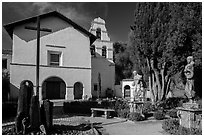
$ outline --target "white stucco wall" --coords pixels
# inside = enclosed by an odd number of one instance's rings
[[[92,62],[91,60],[92,64],[92,95],[96,97],[97,97],[97,93],[98,92],[94,91],[94,84],[98,84],[98,73],[100,73],[101,77],[101,88],[102,86],[101,93],[101,97],[105,97],[106,95],[106,89],[109,88],[113,90],[114,90],[115,78],[115,68],[114,64],[111,63],[106,59],[102,57],[92,57]]]
[[[50,77],[55,76],[60,78],[65,81],[66,87],[66,98],[69,100],[73,99],[73,86],[76,82],[80,82],[83,83],[84,89],[84,95],[92,96],[91,95],[91,85],[91,69],[80,69],[62,68],[41,66],[40,69],[40,74],[39,83],[41,87],[42,85],[44,80],[45,80]],[[11,81],[12,85],[11,88],[13,92],[11,92],[11,96],[15,98],[16,98],[18,94],[18,90],[20,87],[20,83],[24,80],[29,80],[35,85],[36,81],[35,76],[35,67],[33,66],[27,66],[11,65]],[[41,93],[40,96],[41,98]]]
[[[73,99],[72,94],[73,90],[73,86],[75,82],[81,82],[84,87],[84,95],[91,96],[91,65],[90,44],[89,37],[85,35],[71,26],[66,22],[56,17],[51,17],[41,20],[41,27],[45,27],[53,30],[53,33],[42,33],[41,37],[40,52],[40,79],[39,83],[42,87],[42,82],[49,77],[54,76],[59,77],[65,81],[67,89],[66,95],[65,99]],[[36,24],[26,24],[19,26],[14,30],[13,37],[13,58],[11,68],[11,82],[13,85],[12,89],[19,88],[20,84],[23,80],[29,80],[33,82],[34,86],[36,85],[35,76],[36,53],[36,31],[23,29],[26,26],[36,26]],[[62,56],[62,66],[54,67],[48,66],[48,51],[57,51],[61,52]],[[14,98],[18,95],[17,90],[11,94]],[[50,47],[45,45],[62,46],[60,47]]]
[[[123,97],[122,94],[122,89],[121,85],[115,85],[115,92],[114,93],[116,97],[118,97],[122,98]]]

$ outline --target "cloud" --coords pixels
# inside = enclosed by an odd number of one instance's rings
[[[2,19],[3,23],[8,23],[12,22],[33,16],[39,14],[38,9],[35,8],[37,7],[33,7],[32,4],[33,3],[28,2],[24,2],[20,3],[16,2],[12,2],[6,3],[8,2],[3,2],[2,5]]]
[[[72,20],[81,26],[88,30],[91,24],[91,21],[95,18],[99,16],[105,20],[108,14],[108,4],[104,2],[3,2],[2,5],[2,22],[3,24],[7,24],[12,22],[40,14],[42,14],[51,11],[56,10],[58,11]],[[5,30],[3,29],[2,33],[3,37],[2,36],[3,47],[11,47],[11,41],[6,34]]]
[[[43,13],[51,11],[56,10],[60,12],[80,25],[86,28],[87,29],[89,29],[91,21],[97,16],[102,16],[105,18],[107,17],[108,11],[108,7],[107,3],[99,3],[73,2],[70,3],[66,2],[61,2],[57,3],[51,2],[36,2],[32,5],[38,8],[40,13]]]

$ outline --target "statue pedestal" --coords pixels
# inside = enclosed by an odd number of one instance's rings
[[[202,129],[202,109],[200,109],[198,108],[198,104],[194,103],[185,103],[184,102],[183,107],[179,107],[177,108],[178,112],[177,112],[179,119],[179,124],[184,127],[187,128],[191,128]]]
[[[142,108],[144,104],[144,102],[140,102],[132,101],[134,102],[129,102],[130,108],[130,112],[132,113],[133,112],[142,113]]]

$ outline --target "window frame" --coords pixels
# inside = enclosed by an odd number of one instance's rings
[[[60,51],[52,51],[48,50],[48,65],[51,66],[56,66],[57,67],[58,66],[62,66],[62,52]],[[59,63],[57,62],[51,61],[51,55],[54,54],[59,56]]]
[[[98,88],[98,84],[95,83],[93,88],[95,92],[96,91],[99,89]],[[96,87],[96,90],[95,89]]]
[[[104,46],[102,48],[102,57],[105,57],[106,59],[107,55],[107,48],[108,47]]]
[[[131,96],[131,87],[129,85],[125,85],[127,86],[124,86],[124,98],[130,98]]]

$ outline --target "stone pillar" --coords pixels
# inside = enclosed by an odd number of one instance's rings
[[[44,120],[45,123],[44,124],[47,129],[50,129],[53,125],[53,102],[48,101],[50,100],[47,100],[43,101],[43,106],[44,110],[45,122]]]
[[[131,101],[134,101],[134,88],[129,89],[131,90],[130,93]]]
[[[37,89],[35,85],[33,88],[34,94],[32,95],[36,96],[37,94],[36,93]]]
[[[74,97],[73,88],[68,87],[66,88],[66,92],[65,99],[68,100],[74,100]]]
[[[83,92],[82,99],[85,100],[87,95],[85,93],[85,88],[83,86]]]
[[[68,88],[66,87],[65,100],[68,100]]]

